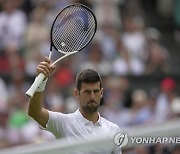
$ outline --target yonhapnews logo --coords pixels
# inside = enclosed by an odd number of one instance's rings
[[[135,144],[167,144],[165,143],[172,144],[180,144],[180,137],[141,137],[143,136],[139,137],[138,136],[132,137],[131,137],[127,134],[129,133],[124,132],[120,132],[114,136],[114,144],[115,144],[117,148],[122,148],[128,145],[128,143]]]
[[[114,142],[117,148],[121,148],[126,146],[128,143],[128,139],[129,141],[128,136],[129,135],[125,132],[120,133],[122,132],[119,133],[114,136]]]

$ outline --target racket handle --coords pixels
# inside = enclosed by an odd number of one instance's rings
[[[26,95],[30,97],[31,98],[32,98],[37,89],[44,79],[45,79],[45,75],[42,73],[40,73],[36,78],[36,79],[29,89],[26,93]]]

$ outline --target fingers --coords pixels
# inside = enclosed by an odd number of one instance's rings
[[[50,59],[47,57],[45,57],[44,61],[50,64]]]
[[[51,68],[51,73],[56,69],[56,65],[52,65]]]
[[[50,61],[48,57],[45,57],[44,61],[40,62],[38,66],[37,67],[37,76],[39,73],[43,73],[46,77],[46,78],[55,70],[56,66],[55,65],[51,66],[50,63]]]
[[[50,64],[46,62],[43,61],[42,63],[41,61],[37,68],[38,73],[42,73],[46,76],[49,76],[50,75],[50,71],[51,67],[50,69]]]

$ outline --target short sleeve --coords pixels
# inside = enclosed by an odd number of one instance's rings
[[[114,132],[115,136],[116,134],[121,132],[121,130],[119,126],[115,124],[113,127]],[[122,150],[119,148],[118,148],[115,146],[113,150],[112,154],[122,154]]]
[[[40,128],[44,130],[46,130],[52,133],[57,138],[61,138],[59,137],[63,136],[64,132],[63,129],[63,125],[67,118],[67,116],[65,114],[57,112],[48,111],[49,113],[49,117],[48,121],[46,125],[46,127],[44,127],[40,125]]]

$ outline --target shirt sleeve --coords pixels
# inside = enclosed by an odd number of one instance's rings
[[[46,127],[44,127],[40,125],[40,128],[44,130],[46,130],[52,133],[52,135],[53,133],[55,137],[58,138],[62,137],[64,133],[63,128],[63,126],[66,120],[67,120],[67,116],[65,114],[57,112],[48,111],[49,113],[49,117],[48,121],[46,125]]]
[[[115,145],[113,150],[112,153],[113,154],[122,154],[122,152],[121,148],[117,148]],[[119,126],[115,125],[115,127],[113,127],[115,135],[114,133],[114,137],[117,133],[121,132],[121,128],[120,130]]]
[[[122,154],[122,150],[119,148],[115,149],[112,151],[112,154]]]

